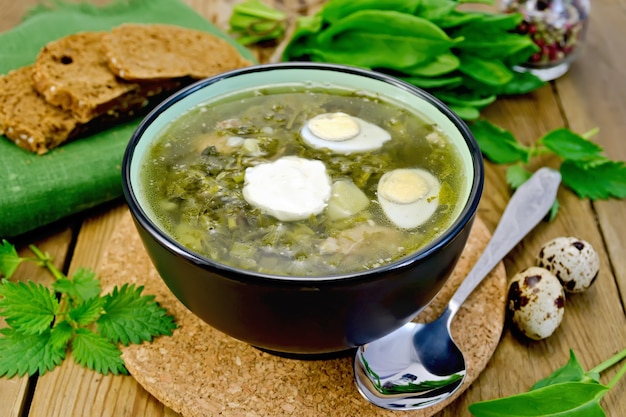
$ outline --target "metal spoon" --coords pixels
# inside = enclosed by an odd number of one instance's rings
[[[355,380],[360,393],[373,404],[388,409],[418,409],[431,406],[449,397],[461,386],[466,375],[465,357],[455,343],[450,333],[450,324],[460,306],[489,273],[545,216],[554,202],[561,178],[558,172],[548,168],[541,168],[513,194],[492,237],[478,261],[452,297],[444,311],[438,319],[428,324],[409,323],[389,335],[360,347],[357,351],[354,363]]]

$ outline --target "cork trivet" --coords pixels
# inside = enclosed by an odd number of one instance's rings
[[[127,211],[106,246],[107,253],[99,271],[104,291],[110,291],[113,286],[131,283],[145,286],[144,294],[152,294],[175,318],[179,326],[171,337],[159,337],[152,342],[123,348],[123,358],[130,373],[154,397],[184,417],[229,416],[358,416],[397,417],[397,413],[376,407],[361,397],[353,381],[353,357],[324,360],[289,359],[266,353],[215,330],[188,311],[170,292],[152,266]],[[501,263],[469,298],[459,311],[453,323],[453,335],[466,356],[468,370],[466,380],[458,392],[448,400],[426,409],[404,412],[405,417],[430,417],[450,403],[468,387],[485,367],[497,345],[504,325],[506,281],[505,268]],[[454,291],[482,251],[491,235],[481,220],[476,219],[465,250],[449,281],[437,297],[415,320],[430,321],[440,313]]]

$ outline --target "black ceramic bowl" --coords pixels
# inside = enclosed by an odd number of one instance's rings
[[[125,197],[144,245],[159,274],[177,298],[191,311],[211,326],[233,337],[263,349],[289,354],[321,354],[338,352],[362,345],[390,333],[412,319],[440,290],[454,267],[466,243],[477,209],[483,186],[483,169],[481,153],[467,126],[443,104],[429,94],[397,79],[374,72],[343,66],[303,63],[288,63],[256,66],[234,71],[201,81],[170,97],[145,118],[130,141],[123,160],[123,185]],[[435,240],[410,256],[380,267],[361,272],[334,276],[300,277],[265,275],[222,265],[188,250],[172,238],[149,213],[141,188],[142,161],[150,145],[161,130],[191,107],[240,90],[277,84],[332,85],[367,91],[408,107],[437,124],[455,142],[464,162],[460,167],[467,182],[462,206],[453,224]]]

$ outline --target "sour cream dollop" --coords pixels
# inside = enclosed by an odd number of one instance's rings
[[[311,160],[294,156],[286,156],[272,162],[260,164],[246,169],[244,181],[243,196],[247,202],[281,221],[292,221],[301,220],[320,213],[324,210],[331,195],[331,180],[326,171],[325,165],[319,160]]]

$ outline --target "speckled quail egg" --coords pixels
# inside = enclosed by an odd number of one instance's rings
[[[331,181],[322,162],[293,156],[285,156],[272,162],[260,164],[246,169],[244,178],[243,197],[250,204],[282,221],[290,221],[301,220],[320,213],[324,210],[331,195]]]
[[[574,237],[558,237],[544,244],[541,248],[536,260],[536,264],[552,272],[560,280],[566,291],[571,292],[583,292],[592,285],[599,273],[599,256],[591,244],[581,239]]]
[[[549,337],[559,326],[563,318],[565,309],[565,295],[562,285],[556,276],[544,268],[533,266],[519,272],[510,281],[508,289],[508,302],[507,307],[510,313],[512,322],[524,335],[533,340],[540,340]]]
[[[441,186],[439,180],[426,170],[417,168],[413,169],[402,168],[390,171],[384,174],[379,181],[377,191],[378,200],[384,213],[391,222],[403,229],[411,229],[417,227],[427,221],[434,213],[438,205]]]
[[[329,149],[335,153],[346,154],[370,151],[381,148],[383,144],[391,139],[391,135],[387,131],[376,125],[354,116],[341,112],[327,113],[318,115],[308,120],[301,130],[301,135],[304,142],[311,147],[318,149]]]

